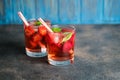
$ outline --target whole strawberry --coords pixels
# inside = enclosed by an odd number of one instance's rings
[[[64,43],[63,48],[63,52],[65,53],[69,53],[72,48],[72,44],[68,41]]]

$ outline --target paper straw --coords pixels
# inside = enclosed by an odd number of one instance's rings
[[[21,12],[18,12],[19,17],[20,17],[26,26],[29,26],[29,24]]]
[[[53,32],[48,25],[44,22],[42,18],[37,19],[49,30],[47,31]]]

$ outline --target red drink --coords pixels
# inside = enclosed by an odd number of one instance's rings
[[[47,55],[46,52],[46,43],[45,39],[47,32],[46,28],[38,21],[34,20],[30,20],[32,21],[29,21],[29,26],[24,25],[24,28],[25,40],[26,54],[31,57],[42,57]],[[46,23],[50,25],[50,22],[48,22]]]
[[[52,27],[52,28],[54,32],[55,33],[50,33],[49,31],[47,38],[47,40],[48,44],[47,42],[48,47],[47,45],[48,53],[48,60],[50,64],[58,66],[67,65],[73,63],[74,59],[74,50],[75,34],[75,28],[71,27],[65,27],[67,28],[63,27],[60,27],[62,28],[56,27],[57,28]]]

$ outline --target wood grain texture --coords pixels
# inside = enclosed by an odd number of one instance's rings
[[[120,6],[120,0],[0,0],[0,24],[21,24],[22,22],[18,16],[17,12],[20,11],[22,12],[27,19],[35,18],[36,19],[40,17],[41,17],[44,19],[49,19],[52,23],[53,24],[101,24],[112,23],[116,24],[120,23],[120,10],[119,12]]]
[[[104,5],[104,17],[105,19],[104,20],[108,23],[119,23],[120,21],[120,0],[105,0]]]
[[[1,0],[0,1],[0,23],[3,23],[4,19],[4,5],[3,4],[5,3]]]

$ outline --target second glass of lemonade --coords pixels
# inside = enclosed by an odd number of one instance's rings
[[[61,66],[71,64],[74,62],[74,52],[75,36],[76,33],[75,32],[75,28],[76,27],[72,26],[61,27],[57,25],[53,25],[51,29],[54,31],[52,32],[48,32],[47,37],[47,46],[48,56],[48,60],[49,64],[51,64],[57,66]]]

